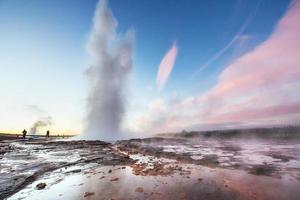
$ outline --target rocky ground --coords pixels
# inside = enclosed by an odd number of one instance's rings
[[[119,149],[131,154],[140,153],[147,155],[151,155],[156,157],[173,159],[185,163],[199,165],[217,168],[234,169],[242,170],[255,175],[278,176],[288,174],[300,180],[300,140],[295,141],[259,140],[224,140],[208,139],[206,140],[178,138],[148,138],[144,139],[135,139],[120,141],[115,144]]]
[[[126,164],[131,162],[128,156],[126,156],[113,149],[112,144],[100,141],[70,141],[36,140],[11,140],[0,142],[0,157],[0,199],[5,198],[15,193],[36,180],[43,174],[59,169],[59,170],[73,166],[84,165],[91,163],[97,163],[103,165],[113,165]],[[70,173],[67,170],[66,173]]]
[[[0,142],[0,199],[135,199],[300,199],[300,160],[299,156],[300,142],[263,142],[221,141],[211,140],[203,141],[191,140],[183,138],[148,138],[119,141],[113,144],[100,141],[78,141],[32,140],[13,140]]]

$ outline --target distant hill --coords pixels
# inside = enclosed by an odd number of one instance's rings
[[[0,133],[0,141],[5,140],[9,140],[22,139],[22,134],[18,134],[4,133]],[[50,138],[67,138],[75,136],[76,135],[50,135]],[[45,138],[45,135],[35,135],[27,134],[26,137],[27,139],[34,138]]]
[[[183,131],[179,133],[165,133],[159,134],[156,136],[163,137],[176,137],[193,138],[200,137],[207,138],[211,138],[215,139],[218,138],[222,139],[222,138],[226,139],[241,138],[249,138],[272,139],[300,139],[300,127],[290,126],[286,126],[288,127],[284,127],[262,128],[240,129],[223,130],[203,131],[193,131],[189,132],[187,131]]]

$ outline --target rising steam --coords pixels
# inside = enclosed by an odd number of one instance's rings
[[[42,127],[47,127],[45,126],[51,125],[53,124],[52,119],[49,115],[48,117],[41,119],[35,122],[31,128],[30,129],[30,133],[34,135],[36,134],[38,129]]]
[[[107,7],[107,0],[102,0],[98,2],[93,21],[93,26],[87,46],[87,48],[91,61],[91,65],[86,72],[89,78],[90,84],[90,93],[88,98],[87,111],[88,112],[85,131],[83,135],[84,139],[96,139],[109,140],[117,138],[120,132],[120,128],[125,109],[125,87],[127,79],[132,67],[133,41],[133,34],[129,30],[125,35],[121,36],[116,33],[117,22],[112,13]]]

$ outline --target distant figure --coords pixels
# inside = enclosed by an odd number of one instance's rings
[[[26,137],[27,131],[24,129],[22,133],[23,133],[23,139],[27,138]]]
[[[46,137],[49,137],[50,136],[50,132],[51,131],[47,130],[46,135]]]

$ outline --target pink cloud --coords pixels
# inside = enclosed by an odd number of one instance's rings
[[[232,94],[238,95],[262,88],[268,87],[272,87],[274,88],[286,83],[299,80],[300,76],[300,58],[299,54],[300,50],[300,27],[299,23],[300,19],[300,5],[299,1],[295,1],[291,6],[290,9],[285,16],[281,19],[272,35],[267,40],[252,51],[238,59],[232,64],[224,70],[219,79],[220,80],[218,84],[211,93],[218,96],[223,96],[227,94],[234,95]]]
[[[228,122],[235,121],[233,122],[242,121],[247,121],[255,119],[261,119],[268,118],[272,116],[292,115],[300,113],[300,102],[295,102],[297,103],[292,103],[284,105],[280,105],[268,106],[267,107],[254,109],[240,110],[236,112],[231,112],[220,115],[214,117],[209,121],[220,122]]]
[[[277,123],[296,123],[300,124],[300,39],[300,1],[293,1],[286,13],[278,23],[270,37],[251,51],[237,59],[231,64],[219,75],[217,84],[206,93],[198,96],[188,97],[175,104],[168,102],[164,102],[165,107],[163,112],[157,109],[157,114],[153,115],[153,108],[150,116],[143,115],[144,122],[147,123],[148,131],[158,132],[163,131],[178,131],[184,128],[193,127],[197,124],[201,124],[204,126],[210,124],[226,124],[230,123],[238,125],[242,123],[255,124],[266,123],[272,121],[273,125]],[[161,89],[165,83],[173,65],[176,55],[176,46],[170,50],[161,63],[158,81],[158,85]],[[152,116],[159,116],[159,119],[153,119]]]
[[[157,86],[159,91],[163,89],[165,85],[172,70],[175,63],[177,52],[177,46],[175,42],[170,49],[165,55],[160,63],[159,68],[157,75]]]

